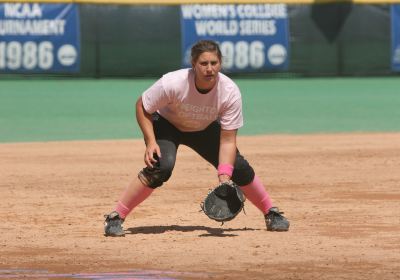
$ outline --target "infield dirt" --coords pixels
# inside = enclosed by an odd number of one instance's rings
[[[284,233],[266,232],[263,216],[248,200],[245,205],[245,213],[240,213],[236,219],[223,225],[207,218],[200,210],[200,204],[210,188],[217,183],[216,173],[212,166],[186,147],[180,147],[174,172],[169,181],[132,212],[125,222],[126,237],[112,238],[103,236],[103,215],[111,211],[123,189],[143,166],[143,140],[59,142],[0,144],[1,233],[0,240],[0,278],[13,278],[31,276],[40,271],[53,274],[118,273],[135,270],[158,271],[161,278],[180,279],[400,279],[400,133],[358,134],[240,136],[238,140],[239,149],[265,184],[274,202],[291,222],[290,231]]]

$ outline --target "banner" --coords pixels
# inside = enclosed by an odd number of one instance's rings
[[[254,72],[266,70],[281,71],[287,70],[289,65],[288,58],[289,49],[288,44],[288,21],[287,8],[285,4],[271,4],[217,5],[202,5],[181,5],[181,12],[182,46],[183,67],[191,67],[190,58],[190,50],[192,45],[197,41],[203,39],[208,39],[216,41],[220,44],[221,51],[223,55],[223,70],[226,72]]]
[[[78,9],[76,4],[50,4],[28,3],[4,3],[0,5],[0,73],[46,73],[75,72],[79,71],[80,65],[80,38]]]
[[[395,71],[400,71],[400,5],[392,5],[391,7],[392,37],[392,70]]]

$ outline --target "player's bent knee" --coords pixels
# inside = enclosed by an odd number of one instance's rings
[[[145,167],[147,168],[143,168],[138,174],[138,177],[141,182],[149,187],[154,189],[159,187],[171,177],[172,171],[159,169],[160,168],[151,168]]]
[[[234,170],[231,178],[237,185],[242,186],[250,184],[254,179],[255,175],[254,169],[250,166],[248,162],[242,157],[238,157],[235,163]]]

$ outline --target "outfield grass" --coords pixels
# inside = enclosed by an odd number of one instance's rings
[[[356,132],[373,132],[400,131],[400,78],[318,78],[316,79],[235,79],[242,91],[245,121],[245,125],[240,131],[240,135],[271,134],[279,134]],[[120,80],[62,80],[0,80],[0,142],[49,141],[60,140],[124,139],[141,137],[141,133],[136,123],[134,108],[135,101],[142,92],[155,81],[150,79]]]

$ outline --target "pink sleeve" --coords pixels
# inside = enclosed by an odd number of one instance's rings
[[[159,109],[165,106],[169,103],[169,97],[166,92],[164,88],[162,83],[162,79],[160,79],[156,82],[142,94],[142,100],[144,108],[145,109],[147,113],[151,114],[155,112]]]
[[[222,112],[220,120],[221,128],[227,130],[232,130],[240,128],[243,124],[242,105],[242,101],[240,97],[233,102],[231,102],[223,112]]]

